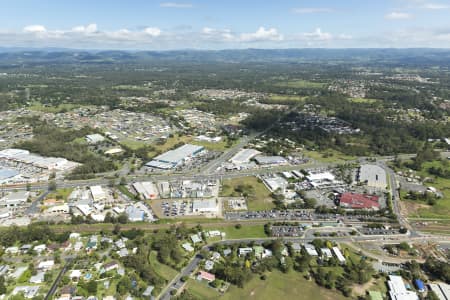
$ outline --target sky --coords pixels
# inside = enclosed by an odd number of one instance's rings
[[[450,0],[258,0],[185,0],[181,1],[129,0],[0,0],[0,47],[50,47],[84,49],[163,50],[184,49],[213,49],[276,48],[410,48],[417,47],[450,48]]]

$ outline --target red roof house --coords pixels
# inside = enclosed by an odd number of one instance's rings
[[[200,279],[201,279],[211,282],[215,280],[215,275],[204,271],[200,271],[198,277]]]

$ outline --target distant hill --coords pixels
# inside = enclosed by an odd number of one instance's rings
[[[340,62],[357,63],[372,62],[402,65],[422,65],[435,64],[446,65],[450,64],[450,49],[341,49],[255,49],[206,51],[198,50],[154,51],[126,51],[112,50],[108,51],[92,50],[46,49],[0,48],[0,63],[24,63],[28,62],[39,63],[80,63],[95,62],[100,63],[133,62],[172,61],[217,62],[235,63],[256,62],[294,62],[298,63],[325,62]]]

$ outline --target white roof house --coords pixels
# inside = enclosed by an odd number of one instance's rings
[[[35,284],[39,284],[44,282],[45,277],[45,273],[44,271],[40,271],[35,275],[30,277],[30,278],[29,282]]]
[[[336,257],[340,263],[345,263],[346,259],[345,258],[342,254],[339,248],[337,247],[333,247],[332,249]]]
[[[191,235],[190,239],[191,237],[191,239],[194,244],[198,243],[202,241],[201,235],[199,234],[193,234],[195,235]]]
[[[54,260],[46,260],[48,261],[43,261],[38,264],[38,269],[43,270],[49,270],[53,268],[55,263],[54,264]]]
[[[46,250],[47,248],[45,244],[42,244],[34,246],[33,250],[39,253],[40,253]]]
[[[450,298],[450,285],[445,283],[431,283],[433,284],[429,284],[430,289],[433,291],[438,298],[440,300],[449,300]]]
[[[318,253],[315,247],[314,246],[314,245],[309,244],[305,244],[304,247],[307,253],[311,256],[318,256]]]
[[[239,256],[245,255],[252,252],[253,250],[253,249],[249,247],[244,247],[246,248],[239,248],[238,250]]]
[[[35,297],[39,290],[40,286],[16,286],[12,292],[13,295],[17,295],[19,293],[23,293],[25,298],[31,298]]]
[[[406,289],[405,285],[401,276],[391,275],[389,275],[388,285],[390,298],[393,300],[418,300],[419,298],[417,294],[415,292],[409,291]]]
[[[195,250],[190,243],[186,243],[182,244],[183,249],[187,251],[188,252],[193,252]]]

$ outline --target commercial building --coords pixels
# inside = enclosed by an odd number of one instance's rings
[[[89,188],[91,192],[92,196],[94,202],[102,202],[106,201],[107,197],[106,193],[101,186],[90,186]]]
[[[367,183],[367,186],[380,189],[386,189],[387,185],[387,176],[385,170],[381,167],[377,165],[369,164],[365,164],[360,167],[357,180],[361,182]]]
[[[26,203],[30,194],[29,192],[25,191],[18,191],[16,192],[12,192],[8,194],[1,198],[0,199],[0,208],[2,208],[6,209],[10,211],[14,211],[16,210]]]
[[[8,183],[13,182],[17,179],[21,177],[19,172],[15,170],[9,169],[0,169],[0,184],[4,184]]]
[[[262,165],[283,165],[288,164],[288,162],[284,157],[278,156],[257,156],[253,159],[255,160],[257,164]]]
[[[137,182],[133,184],[133,188],[135,189],[136,193],[142,197],[147,200],[154,199],[158,198],[158,192],[155,186],[152,182]]]
[[[334,184],[336,180],[334,175],[330,172],[327,171],[323,172],[312,172],[306,176],[306,178],[310,183],[313,187],[318,187],[326,185]]]
[[[129,221],[134,222],[144,221],[145,217],[145,212],[142,210],[134,206],[128,206],[125,210],[126,213],[128,217]]]
[[[182,165],[197,155],[204,150],[204,147],[190,144],[186,144],[176,149],[168,151],[156,157],[151,161],[146,164],[146,166],[154,168],[163,169],[171,169],[176,167]]]
[[[375,195],[371,195],[361,194],[346,192],[347,193],[343,193],[340,197],[340,206],[346,208],[357,209],[378,210],[380,207],[379,201],[379,197]]]
[[[261,153],[262,152],[252,149],[241,149],[240,151],[233,156],[230,160],[230,162],[236,165],[244,164],[249,162],[252,158]]]
[[[389,275],[388,285],[389,289],[389,293],[391,300],[419,300],[418,296],[415,292],[409,291],[406,289],[405,285],[401,276],[391,275]]]
[[[32,154],[29,151],[20,149],[6,149],[1,151],[0,152],[0,159],[31,165],[38,168],[47,170],[66,171],[70,170],[80,165],[74,162],[69,161],[65,158],[49,157],[43,157],[38,155]]]
[[[204,214],[216,214],[219,212],[219,208],[216,199],[211,199],[203,200],[197,199],[193,201],[193,213]]]
[[[276,177],[272,177],[266,178],[268,177],[263,178],[263,181],[264,183],[271,192],[274,192],[279,191],[282,193],[284,193],[286,188],[288,185],[288,183],[285,179],[281,177],[275,176]]]

